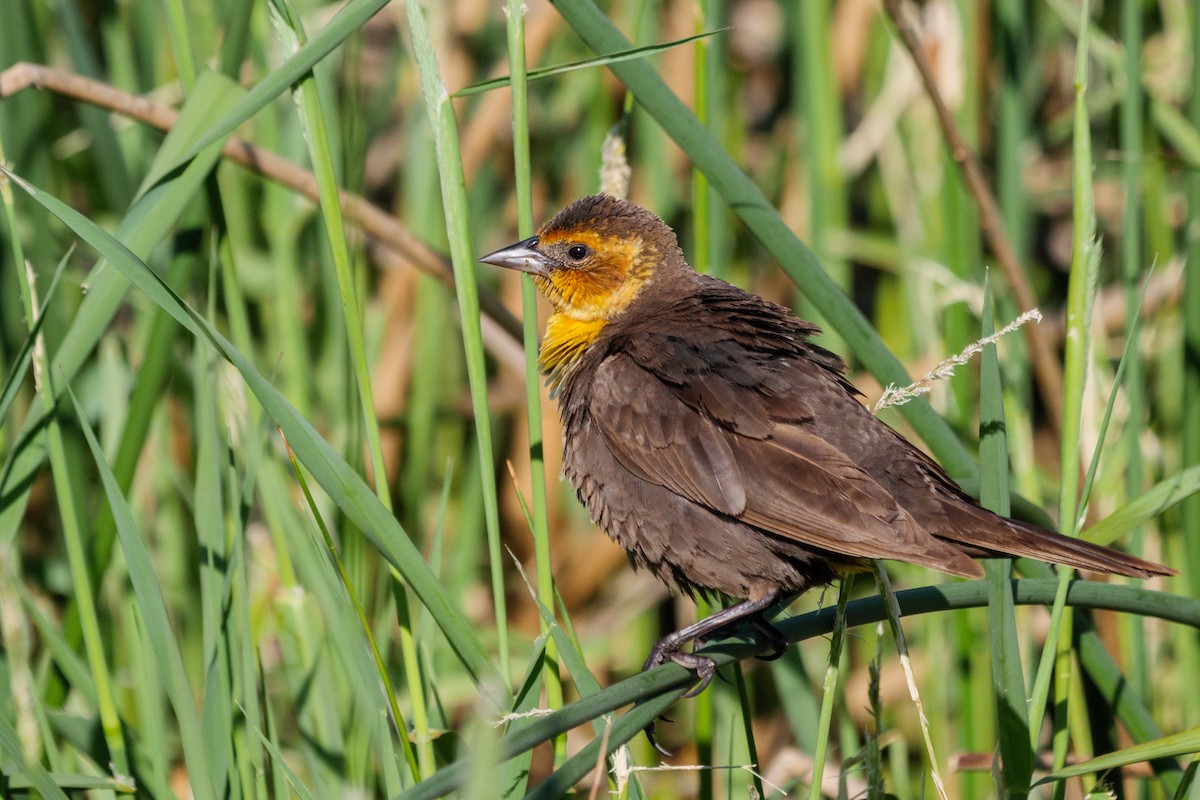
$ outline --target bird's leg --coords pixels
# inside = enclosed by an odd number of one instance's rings
[[[716,672],[715,661],[706,656],[680,652],[679,648],[690,641],[698,643],[722,629],[747,620],[773,643],[775,649],[765,658],[769,660],[780,657],[789,645],[787,639],[763,617],[763,611],[778,601],[783,592],[773,590],[757,600],[747,600],[668,635],[657,641],[643,667],[643,672],[670,661],[697,673],[701,682],[682,697],[689,698],[698,695],[707,687]],[[653,722],[643,730],[653,748],[666,757],[671,757],[670,753],[657,743]]]
[[[691,697],[699,694],[706,688],[715,673],[715,662],[710,657],[680,652],[681,646],[689,642],[702,640],[717,631],[748,619],[757,630],[765,634],[775,647],[771,657],[778,657],[786,647],[786,639],[762,617],[762,612],[776,602],[781,594],[780,590],[771,590],[760,598],[744,601],[670,634],[659,640],[654,646],[643,667],[645,671],[671,661],[697,673],[701,682],[684,696]]]

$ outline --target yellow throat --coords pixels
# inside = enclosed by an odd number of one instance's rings
[[[557,311],[548,320],[545,335],[540,346],[539,357],[539,364],[543,373],[548,375],[552,394],[556,390],[566,369],[577,360],[599,335],[606,325],[608,320],[601,317],[585,320],[578,319],[562,311]]]
[[[627,307],[651,280],[654,250],[646,246],[640,237],[619,240],[574,231],[567,239],[587,243],[599,254],[595,262],[583,269],[561,269],[536,279],[539,288],[556,309],[548,321],[539,356],[540,367],[548,377],[552,394],[557,389],[566,372],[596,339],[613,318]]]

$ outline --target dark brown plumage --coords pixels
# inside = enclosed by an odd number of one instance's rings
[[[717,592],[745,602],[659,641],[646,667],[671,659],[711,677],[712,661],[679,651],[679,646],[746,617],[770,635],[760,613],[782,596],[827,583],[871,558],[900,560],[971,578],[984,574],[974,558],[1004,556],[1028,557],[1095,571],[1142,577],[1172,572],[1156,564],[994,514],[979,507],[934,462],[863,408],[837,357],[808,340],[820,330],[783,308],[688,267],[672,230],[655,215],[631,203],[605,196],[583,198],[560,212],[532,238],[484,257],[483,261],[532,273],[555,307],[542,348],[542,362],[554,390],[564,425],[564,471],[595,522],[628,552],[632,561],[681,592]]]

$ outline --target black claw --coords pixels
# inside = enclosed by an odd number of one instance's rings
[[[756,659],[763,661],[772,661],[780,659],[785,654],[788,648],[785,647],[781,648],[777,648],[768,653],[758,655]]]
[[[665,758],[669,758],[674,757],[672,753],[661,746],[656,740],[654,735],[655,725],[652,721],[643,731],[649,743],[653,748],[656,751]]]
[[[790,644],[788,638],[759,614],[748,619],[757,632],[763,636],[772,647],[772,651],[757,656],[758,660],[772,661],[782,657],[786,652]]]

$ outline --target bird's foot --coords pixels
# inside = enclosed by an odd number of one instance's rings
[[[668,662],[673,662],[697,674],[700,682],[683,696],[684,699],[694,697],[705,690],[716,673],[716,665],[712,658],[679,651],[680,642],[672,641],[670,637],[666,637],[655,644],[643,666],[643,671],[647,671]],[[644,730],[647,740],[656,751],[664,757],[670,758],[673,754],[658,743],[655,736],[655,723],[651,722]]]
[[[716,672],[716,662],[710,657],[681,652],[679,648],[680,644],[666,637],[655,644],[643,667],[643,671],[647,671],[670,661],[696,673],[699,683],[683,696],[685,699],[697,696],[708,686]]]

